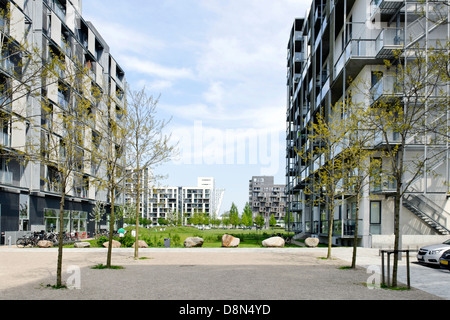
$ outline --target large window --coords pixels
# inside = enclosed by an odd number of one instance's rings
[[[371,201],[370,204],[370,234],[381,234],[381,201]]]
[[[63,217],[63,231],[68,232],[76,232],[80,233],[87,232],[87,225],[88,213],[81,211],[71,211],[65,210]],[[47,232],[54,231],[59,232],[59,223],[60,219],[59,214],[59,210],[55,209],[44,209],[44,221],[45,227]]]

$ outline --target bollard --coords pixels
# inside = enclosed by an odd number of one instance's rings
[[[8,243],[10,249],[11,247],[11,236],[8,237]]]

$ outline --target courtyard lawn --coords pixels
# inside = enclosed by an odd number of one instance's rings
[[[240,239],[240,243],[239,247],[244,248],[255,248],[262,247],[263,240],[279,234],[286,236],[293,236],[281,228],[259,230],[239,229],[215,229],[201,230],[195,227],[156,227],[147,229],[139,227],[139,239],[145,241],[151,247],[164,247],[164,239],[170,239],[171,244],[171,248],[183,248],[185,239],[189,237],[199,237],[204,239],[203,247],[208,248],[217,248],[222,246],[222,235],[228,234]],[[131,236],[132,231],[136,227],[131,226],[124,228],[128,231],[123,239],[116,238],[114,239],[121,241],[123,247],[131,247],[134,242],[134,237]],[[90,240],[92,247],[96,247],[101,246],[101,242],[108,239],[104,238],[99,240]],[[296,245],[285,244],[287,247]]]

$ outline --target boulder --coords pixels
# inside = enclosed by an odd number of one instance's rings
[[[262,244],[265,247],[276,247],[280,248],[284,247],[285,244],[285,240],[281,237],[272,237],[263,241]]]
[[[238,247],[240,243],[240,239],[232,236],[226,234],[222,236],[222,247]]]
[[[112,248],[119,248],[121,247],[121,243],[119,241],[113,240],[112,241]],[[103,243],[103,247],[108,248],[109,246],[109,241]]]
[[[307,247],[314,248],[318,246],[319,244],[319,239],[317,238],[308,238],[306,239],[305,240],[305,244]]]
[[[90,247],[90,243],[88,242],[76,242],[74,245],[75,248],[88,248]]]
[[[195,247],[200,247],[203,245],[204,241],[202,238],[198,237],[188,237],[184,242],[184,247],[188,248]]]
[[[138,240],[138,247],[141,248],[148,248],[148,244],[146,242],[142,240]],[[137,243],[134,243],[132,247],[135,248],[135,244]]]
[[[53,242],[45,240],[42,240],[38,242],[37,246],[40,248],[49,248],[53,247]]]

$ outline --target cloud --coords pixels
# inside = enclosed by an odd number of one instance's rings
[[[186,78],[193,78],[193,74],[191,70],[187,68],[168,67],[151,61],[147,59],[134,56],[129,56],[125,58],[124,57],[122,65],[129,70],[141,74],[145,74],[154,77],[162,79],[170,80],[174,80]]]

